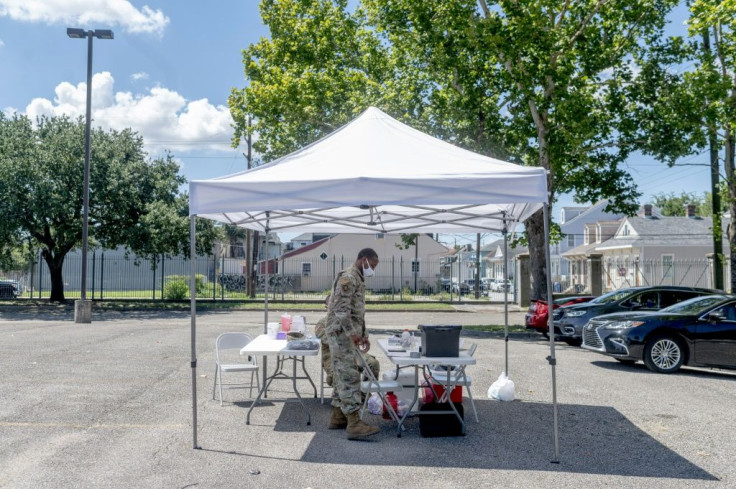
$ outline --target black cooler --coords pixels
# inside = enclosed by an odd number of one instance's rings
[[[458,325],[418,325],[421,332],[421,342],[422,354],[427,357],[459,357],[459,352],[460,333],[462,326]]]

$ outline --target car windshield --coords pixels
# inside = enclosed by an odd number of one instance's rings
[[[698,314],[723,301],[725,297],[721,295],[711,295],[705,296],[697,297],[677,303],[661,310],[660,312],[667,313],[692,314]]]
[[[593,300],[589,303],[602,304],[607,304],[617,302],[627,297],[632,294],[633,290],[629,289],[624,289],[620,290],[616,290],[600,296]]]

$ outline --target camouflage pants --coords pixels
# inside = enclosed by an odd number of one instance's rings
[[[340,407],[344,415],[359,411],[361,404],[361,397],[360,384],[361,376],[359,368],[360,360],[355,356],[360,354],[348,336],[343,333],[325,335],[330,349],[333,379],[332,407]]]
[[[325,334],[321,339],[322,346],[321,347],[321,363],[326,375],[326,381],[328,385],[333,386],[333,372],[330,347]],[[380,367],[379,362],[376,357],[368,353],[362,353],[363,356],[366,362],[376,379],[379,379]],[[359,371],[362,370],[359,362]]]

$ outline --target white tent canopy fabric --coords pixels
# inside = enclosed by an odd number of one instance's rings
[[[318,141],[268,164],[238,174],[190,183],[190,223],[192,266],[191,289],[191,351],[193,418],[193,445],[197,447],[196,365],[195,218],[200,217],[262,231],[349,233],[424,233],[513,232],[517,226],[541,208],[545,210],[545,225],[548,221],[547,173],[543,168],[521,166],[477,154],[432,137],[399,122],[378,109],[371,107],[353,121]],[[551,366],[554,414],[555,462],[558,456],[554,335],[550,333],[550,355],[547,359]],[[548,298],[551,302],[550,271],[547,267]],[[267,288],[264,327],[268,319]]]
[[[546,172],[543,168],[521,166],[473,153],[427,135],[396,120],[376,108],[369,108],[358,118],[315,143],[270,163],[248,171],[220,178],[190,182],[190,214],[253,229],[265,230],[268,210],[272,229],[296,232],[402,233],[407,232],[461,233],[503,230],[525,220],[547,202]]]

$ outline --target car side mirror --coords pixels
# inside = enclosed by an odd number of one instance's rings
[[[712,322],[726,321],[726,315],[721,311],[713,311],[707,315],[707,319]]]

